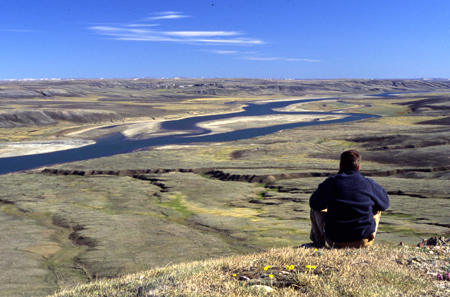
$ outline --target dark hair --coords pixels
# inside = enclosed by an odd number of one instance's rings
[[[340,158],[340,162],[341,170],[344,171],[351,171],[358,170],[358,168],[360,164],[361,158],[360,153],[354,150],[349,150],[342,153]]]

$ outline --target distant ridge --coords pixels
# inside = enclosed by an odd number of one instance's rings
[[[193,77],[137,77],[131,77],[129,78],[31,78],[9,79],[0,79],[0,82],[28,81],[63,81],[86,80],[137,80],[160,79],[174,80],[189,79],[229,79],[231,78],[209,78],[201,77],[197,78]],[[361,78],[335,78],[331,79],[325,78],[244,78],[244,79],[267,80],[284,80],[305,81],[338,80],[405,80],[428,81],[449,81],[450,78],[375,78],[371,79]]]

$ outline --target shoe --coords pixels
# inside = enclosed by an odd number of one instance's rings
[[[310,242],[312,243],[307,243],[300,245],[300,248],[314,248],[318,247],[314,244],[316,243]]]

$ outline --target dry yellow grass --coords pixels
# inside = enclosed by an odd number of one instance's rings
[[[278,249],[263,253],[209,260],[200,262],[187,263],[149,270],[115,279],[100,280],[90,284],[79,286],[72,290],[62,291],[53,295],[53,297],[90,296],[448,296],[450,291],[444,287],[450,281],[437,281],[434,273],[441,271],[450,259],[447,253],[414,248],[380,246],[367,249],[343,250],[288,248]]]
[[[74,127],[74,124],[69,122],[60,121],[59,123],[54,125],[38,126],[22,126],[14,127],[0,128],[0,142],[11,141],[11,142],[26,141],[32,141],[54,139],[57,134],[61,131],[65,129],[69,129]]]
[[[384,117],[379,119],[379,123],[385,125],[407,126],[416,125],[421,122],[422,122],[441,119],[445,118],[445,116],[438,117],[422,116],[399,116],[395,117]]]

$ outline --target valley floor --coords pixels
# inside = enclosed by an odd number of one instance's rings
[[[426,237],[450,234],[450,187],[450,149],[449,92],[401,94],[396,97],[376,97],[347,94],[345,102],[332,101],[291,106],[292,110],[336,110],[377,114],[383,116],[357,122],[290,129],[251,139],[219,143],[154,147],[127,154],[56,165],[23,172],[1,175],[0,218],[3,227],[0,231],[1,260],[0,267],[0,296],[45,296],[59,289],[70,288],[79,284],[174,264],[268,251],[273,248],[295,247],[309,241],[309,196],[326,177],[337,172],[339,154],[345,149],[356,149],[362,153],[362,173],[374,179],[388,191],[392,206],[382,214],[380,229],[376,239],[376,245],[416,244]],[[53,125],[24,125],[2,129],[2,137],[15,142],[30,141],[52,141],[58,137],[71,142],[74,138],[90,141],[100,137],[106,122],[92,123],[59,122]],[[164,116],[150,122],[182,117],[189,113],[211,114],[217,104],[217,113],[230,112],[223,104],[227,99],[222,98],[184,101],[165,103]],[[136,118],[124,117],[123,123],[129,129],[142,132],[143,126],[136,126]],[[246,95],[247,100],[280,99]],[[233,129],[242,128],[248,122],[233,122]]]

